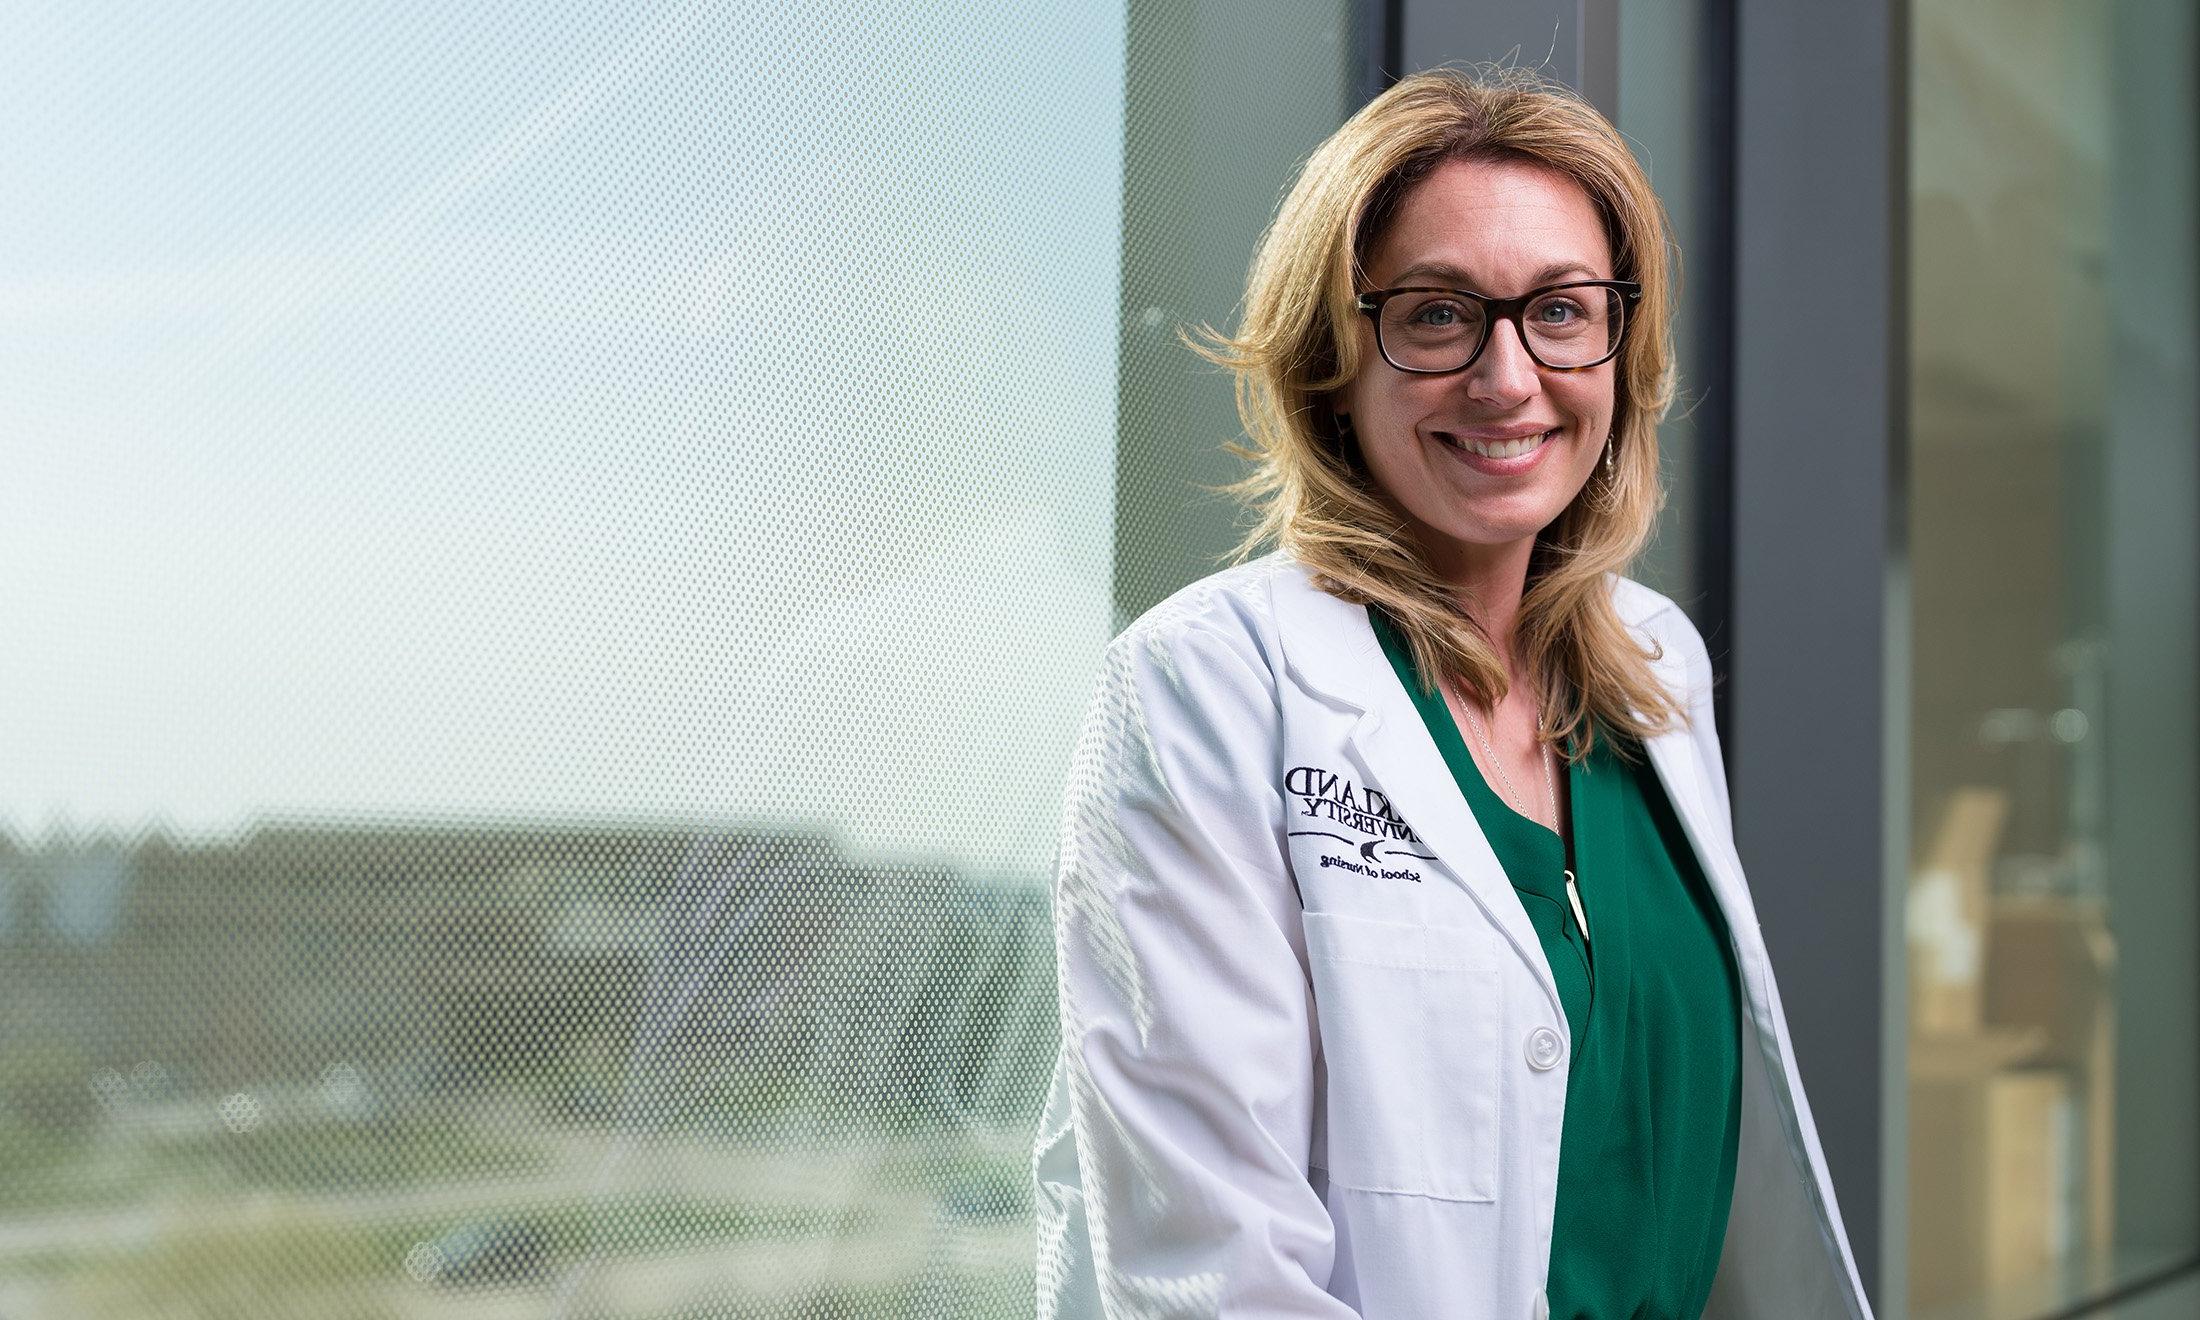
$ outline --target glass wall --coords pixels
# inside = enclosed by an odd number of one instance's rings
[[[2193,13],[2184,3],[1920,2],[1912,6],[1910,336],[1913,391],[1907,478],[1912,650],[1909,658],[1912,867],[1906,892],[1910,993],[1908,1256],[1912,1316],[2037,1317],[2191,1259],[2200,1247],[2200,953],[2196,885],[2196,528],[2195,129]]]
[[[1046,889],[1064,772],[1102,646],[1131,602],[1212,565],[1125,556],[1160,533],[1235,434],[1226,382],[1183,355],[1138,366],[1179,322],[1227,323],[1253,242],[1295,164],[1347,113],[1353,42],[1343,3],[1191,7],[852,5],[34,7],[0,44],[0,179],[0,621],[0,1313],[10,1317],[1017,1316],[1031,1314],[1030,1139],[1055,1041]],[[1136,132],[1192,125],[1229,177],[1202,175]],[[1137,234],[1184,239],[1156,260]]]

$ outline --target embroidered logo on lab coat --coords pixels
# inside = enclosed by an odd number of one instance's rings
[[[1435,860],[1433,855],[1418,851],[1425,846],[1384,794],[1336,772],[1313,766],[1292,767],[1284,776],[1284,789],[1297,804],[1290,835],[1328,838],[1348,845],[1353,851],[1342,857],[1325,851],[1319,864],[1379,878],[1421,881],[1420,873],[1410,868],[1382,866],[1402,859]]]

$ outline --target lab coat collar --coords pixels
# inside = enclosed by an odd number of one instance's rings
[[[1429,844],[1537,975],[1563,1032],[1566,1019],[1555,981],[1537,936],[1509,880],[1416,709],[1383,652],[1363,605],[1346,602],[1313,585],[1311,568],[1278,550],[1279,570],[1272,579],[1274,608],[1285,664],[1303,685],[1342,706],[1361,712],[1348,734],[1345,755],[1358,761],[1362,775],[1382,789],[1405,822]],[[1727,834],[1714,828],[1702,789],[1707,775],[1697,742],[1677,723],[1644,744],[1730,923],[1736,910],[1720,844]],[[1666,598],[1622,576],[1607,576],[1623,624],[1658,653],[1650,662],[1653,673],[1679,700],[1686,701],[1686,657],[1664,641],[1655,623],[1672,605]]]

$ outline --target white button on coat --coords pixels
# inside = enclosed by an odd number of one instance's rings
[[[1539,1026],[1529,1033],[1526,1043],[1526,1054],[1529,1065],[1539,1071],[1546,1071],[1557,1065],[1563,1053],[1563,1043],[1558,1033],[1546,1026]]]
[[[1433,1320],[1544,1315],[1564,1108],[1562,1005],[1540,942],[1518,897],[1374,634],[1365,609],[1318,590],[1305,566],[1280,551],[1196,582],[1148,612],[1109,644],[1069,774],[1053,890],[1061,1040],[1033,1158],[1040,1318]],[[1710,703],[1711,667],[1698,632],[1664,595],[1613,575],[1612,605],[1691,717],[1645,747],[1724,915],[1741,977],[1741,1125],[1732,1208],[1706,1315],[1714,1320],[1870,1320],[1739,861]]]

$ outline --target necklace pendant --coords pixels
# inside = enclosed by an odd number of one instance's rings
[[[1588,924],[1580,899],[1574,873],[1570,868],[1564,871],[1567,892],[1577,924],[1586,943],[1589,938]]]

